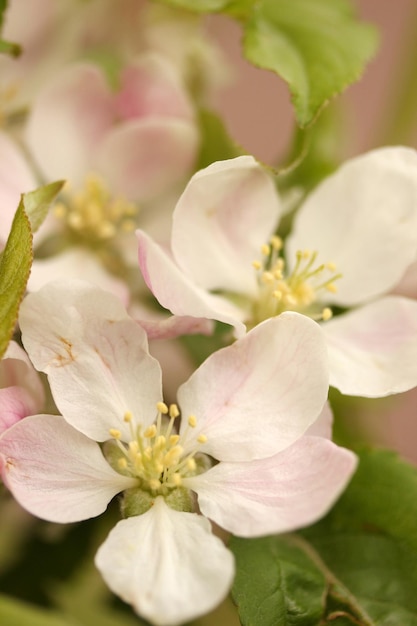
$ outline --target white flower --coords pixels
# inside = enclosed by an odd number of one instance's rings
[[[293,233],[285,243],[285,253],[281,254],[282,242],[274,235],[280,216],[280,204],[272,180],[252,158],[247,156],[213,164],[193,176],[174,210],[170,257],[144,233],[139,230],[139,263],[146,283],[161,304],[175,314],[210,318],[233,325],[237,337],[266,318],[294,309],[317,320],[328,320],[321,326],[327,338],[330,361],[330,383],[345,393],[354,395],[379,396],[407,390],[417,384],[417,302],[388,294],[415,258],[417,223],[417,156],[414,150],[406,148],[384,148],[349,161],[336,173],[321,183],[300,208],[295,220]],[[332,307],[355,309],[332,318]]]
[[[63,416],[40,415],[29,417],[10,428],[0,439],[4,481],[22,505],[34,514],[52,521],[65,522],[81,520],[102,513],[112,496],[124,490],[122,507],[127,518],[119,522],[99,550],[95,562],[111,589],[133,605],[136,611],[155,624],[178,624],[210,610],[228,593],[234,574],[233,558],[219,539],[212,534],[209,521],[196,512],[196,498],[200,512],[230,532],[247,537],[290,530],[310,523],[325,513],[344,487],[355,467],[355,455],[336,446],[323,436],[322,413],[328,390],[326,348],[320,327],[305,316],[291,313],[266,321],[229,347],[212,354],[177,392],[183,418],[177,431],[180,410],[175,404],[168,407],[161,401],[161,372],[157,361],[148,354],[145,333],[126,313],[116,298],[82,283],[69,283],[64,286],[51,284],[23,301],[20,320],[24,343],[36,367],[47,373],[53,396]],[[312,425],[320,430],[305,433]]]

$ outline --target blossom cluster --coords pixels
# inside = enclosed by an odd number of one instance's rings
[[[103,514],[112,498],[119,498],[121,518],[97,552],[95,563],[110,589],[154,625],[176,625],[208,612],[224,600],[233,582],[236,567],[225,536],[256,537],[295,530],[321,519],[344,490],[357,466],[355,453],[332,442],[332,412],[328,399],[329,386],[349,395],[379,398],[417,386],[417,303],[404,289],[402,279],[414,267],[417,248],[417,154],[410,148],[388,147],[354,158],[320,183],[295,209],[291,233],[283,237],[279,226],[288,209],[271,172],[247,154],[197,167],[202,136],[197,113],[218,86],[218,52],[196,18],[123,0],[123,10],[111,0],[92,0],[88,3],[12,0],[4,35],[22,42],[25,53],[18,62],[3,58],[0,146],[0,246],[4,247],[21,194],[60,178],[68,181],[34,240],[34,260],[27,294],[21,305],[16,335],[0,363],[0,475],[18,503],[33,515],[55,523],[77,522]],[[184,355],[182,336],[206,335],[211,348],[197,366],[187,354],[185,368],[178,366]],[[28,8],[42,18],[30,32],[25,31]],[[45,385],[53,400],[46,404]]]

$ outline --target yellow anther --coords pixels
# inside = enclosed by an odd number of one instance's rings
[[[182,478],[180,473],[176,472],[171,477],[171,479],[174,485],[178,487],[179,486],[182,484]]]
[[[311,250],[307,249],[306,249],[302,251],[302,257],[303,259],[307,259],[312,255]]]
[[[325,307],[322,312],[322,317],[323,321],[326,321],[332,318],[333,314],[331,308],[327,307]]]
[[[261,251],[262,255],[267,256],[269,256],[271,251],[271,249],[269,245],[267,244],[263,244],[261,247]]]
[[[133,415],[130,411],[126,411],[125,415],[124,413],[124,418],[123,418],[125,422],[130,423],[133,419]]]
[[[157,429],[155,425],[156,424],[153,424],[147,428],[144,433],[144,437],[149,438],[154,438],[157,433]]]
[[[329,283],[325,286],[326,290],[332,293],[336,293],[337,291],[337,287],[333,282]]]
[[[113,428],[109,429],[109,434],[110,434],[112,438],[119,440],[121,437],[121,431],[117,429]]]
[[[196,462],[194,458],[189,458],[186,463],[187,469],[190,471],[195,471],[197,466]]]
[[[203,444],[207,442],[207,436],[203,434],[200,434],[197,438],[198,443],[199,443]]]
[[[255,270],[260,270],[262,267],[262,265],[260,261],[259,260],[255,260],[252,262],[252,266],[253,266]]]
[[[196,426],[197,422],[197,417],[196,419],[195,415],[190,415],[188,418],[188,423],[190,427],[194,428]]]
[[[329,271],[335,272],[336,270],[336,264],[333,262],[327,262],[325,265],[326,269],[331,270]]]
[[[158,411],[162,414],[168,414],[169,409],[168,408],[168,407],[164,402],[160,401],[161,402],[157,402],[156,406]]]
[[[121,228],[123,232],[128,233],[135,231],[136,225],[133,219],[126,219],[121,222]]]
[[[169,408],[169,416],[174,419],[177,418],[180,414],[178,407],[176,404],[171,404]]]
[[[149,482],[149,485],[152,490],[156,491],[160,489],[161,487],[161,483],[159,480],[155,479],[151,479]]]
[[[272,296],[279,301],[280,300],[282,299],[283,295],[281,291],[280,290],[276,290],[272,292]]]
[[[155,448],[159,448],[160,449],[166,446],[166,440],[165,436],[161,435],[157,437],[155,441]]]
[[[165,455],[163,461],[165,466],[169,467],[176,464],[177,463],[179,458],[183,452],[183,450],[182,446],[177,445],[169,450]]]
[[[273,282],[274,282],[274,277],[273,273],[269,271],[265,271],[264,273],[263,271],[262,278],[263,282],[269,284]]]
[[[128,445],[129,451],[132,455],[136,455],[138,453],[139,447],[138,442],[136,441],[130,441]]]
[[[275,269],[273,273],[274,278],[277,280],[281,280],[283,278],[283,274],[281,269]]]
[[[63,203],[59,202],[57,203],[56,203],[53,209],[53,212],[57,218],[61,218],[65,217],[67,213],[67,209],[65,205]]]
[[[169,438],[169,445],[172,446],[176,445],[180,439],[180,436],[178,435],[171,435]]]
[[[127,458],[122,457],[120,458],[119,458],[117,463],[120,470],[124,470],[127,469],[128,463],[126,459]]]
[[[273,248],[278,251],[282,249],[283,245],[283,243],[282,239],[278,236],[272,236],[270,240],[270,242]]]

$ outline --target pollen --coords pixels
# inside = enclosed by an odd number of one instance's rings
[[[202,470],[202,465],[198,465],[194,457],[200,453],[201,444],[207,443],[207,436],[203,434],[192,434],[198,423],[197,416],[191,415],[187,418],[183,434],[173,433],[173,427],[180,415],[179,407],[175,404],[167,406],[163,401],[156,403],[157,413],[155,422],[145,427],[138,423],[131,412],[126,412],[122,419],[129,424],[131,439],[127,442],[122,441],[122,431],[117,428],[109,428],[109,433],[116,445],[116,457],[113,468],[125,474],[137,478],[140,489],[149,491],[153,495],[167,496],[173,490],[183,486],[183,479],[193,475]]]
[[[293,310],[305,314],[318,321],[327,321],[333,316],[330,307],[323,306],[327,294],[337,292],[336,281],[342,277],[337,271],[335,263],[331,261],[321,264],[317,263],[318,252],[309,249],[297,250],[293,267],[289,269],[286,261],[281,254],[282,246],[282,240],[274,235],[268,242],[261,247],[262,260],[253,260],[252,265],[257,274],[258,292],[252,302],[252,313],[247,325],[251,328],[266,319],[276,316],[285,311]]]

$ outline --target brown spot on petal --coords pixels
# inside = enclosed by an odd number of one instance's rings
[[[61,367],[69,364],[70,363],[75,361],[75,357],[72,350],[74,345],[68,340],[62,337],[58,337],[59,341],[61,341],[65,350],[65,354],[57,354],[56,357],[55,362],[58,367]]]

